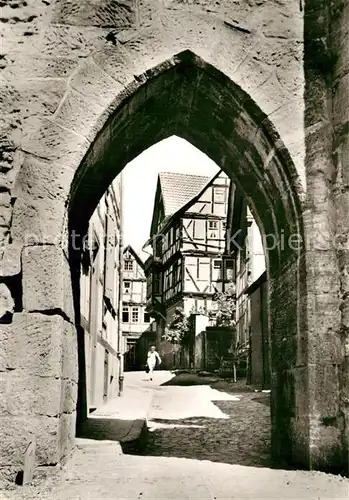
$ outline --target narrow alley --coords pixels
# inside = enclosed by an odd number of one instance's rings
[[[348,484],[345,478],[314,472],[286,470],[274,470],[269,467],[269,417],[268,394],[249,392],[241,384],[233,391],[227,382],[184,374],[174,377],[170,372],[156,371],[152,383],[146,374],[141,372],[130,372],[125,374],[125,390],[123,396],[108,403],[96,411],[97,416],[90,416],[100,422],[105,418],[105,429],[113,418],[116,429],[121,426],[125,428],[146,415],[149,430],[147,444],[141,453],[131,454],[117,442],[110,439],[105,435],[91,439],[77,439],[74,453],[65,466],[37,471],[37,476],[31,486],[18,486],[3,492],[1,498],[5,500],[29,500],[35,498],[42,500],[159,499],[196,499],[273,498],[347,498]]]

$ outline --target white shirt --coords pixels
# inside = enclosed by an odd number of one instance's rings
[[[147,360],[149,362],[147,363],[155,366],[156,362],[156,359],[158,359],[160,365],[161,361],[161,359],[159,355],[156,351],[148,351]]]

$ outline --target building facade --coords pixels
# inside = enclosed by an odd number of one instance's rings
[[[242,359],[241,375],[246,374],[250,383],[256,386],[265,388],[270,384],[269,353],[267,297],[268,292],[266,274],[265,258],[262,238],[257,224],[253,217],[245,199],[234,184],[230,184],[229,203],[227,221],[226,244],[226,264],[232,262],[233,273],[228,277],[236,283],[236,340]]]
[[[147,331],[151,328],[151,319],[149,314],[146,310],[146,281],[143,261],[131,246],[127,246],[124,250],[123,255],[123,273],[122,296],[122,322],[121,327],[123,339],[125,356],[125,370],[140,368],[140,362],[136,345],[139,338]]]
[[[80,289],[81,293],[81,325],[84,331],[84,341],[86,376],[86,391],[87,407],[89,411],[99,406],[119,393],[119,381],[123,371],[123,364],[120,322],[120,283],[122,267],[122,176],[118,176],[110,186],[100,201],[89,222],[88,239],[84,247],[81,269]]]
[[[228,194],[230,181],[224,173],[220,172],[212,180],[208,177],[169,173],[159,174],[153,216],[150,239],[153,254],[146,263],[148,310],[156,318],[157,338],[165,363],[169,367],[173,366],[173,356],[175,348],[161,341],[166,327],[170,323],[176,308],[182,308],[187,316],[192,312],[211,310],[213,294],[222,289],[223,274],[222,269],[222,256],[224,252],[226,223],[228,203]]]

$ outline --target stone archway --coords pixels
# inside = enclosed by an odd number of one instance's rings
[[[306,311],[302,305],[306,303],[306,296],[300,276],[305,274],[304,246],[295,251],[286,242],[297,234],[303,241],[302,205],[297,172],[288,153],[267,117],[244,91],[223,74],[188,50],[144,74],[137,90],[126,90],[124,100],[106,123],[89,150],[76,173],[69,199],[69,233],[77,235],[83,236],[91,213],[108,185],[127,163],[151,145],[173,134],[183,137],[212,158],[237,183],[247,199],[263,234],[276,236],[277,244],[267,252],[267,264],[270,287],[270,312],[272,345],[273,397],[272,413],[274,454],[289,461],[306,463],[308,424],[308,403],[306,399],[300,405],[299,398],[307,390],[306,371],[296,369],[297,364],[307,365],[307,339],[299,325],[306,324]],[[74,266],[74,251],[70,257],[73,269],[75,297],[78,297],[79,265]],[[297,427],[292,426],[296,417]]]
[[[285,239],[292,234],[309,235],[308,216],[301,204],[305,191],[303,155],[297,155],[303,136],[291,146],[294,130],[302,127],[302,119],[284,125],[284,95],[273,78],[268,79],[263,69],[250,93],[258,105],[232,81],[236,78],[242,84],[244,71],[247,79],[259,76],[255,67],[244,66],[236,73],[231,65],[232,57],[219,54],[217,65],[225,75],[187,50],[144,73],[138,71],[130,86],[124,83],[131,80],[129,69],[121,70],[113,80],[92,59],[87,59],[70,79],[71,86],[58,106],[53,120],[44,116],[30,124],[34,131],[22,141],[21,166],[17,179],[18,195],[13,211],[10,248],[19,250],[15,273],[23,288],[11,323],[6,329],[6,367],[14,358],[26,380],[23,391],[30,414],[25,416],[14,406],[6,418],[5,454],[11,449],[12,465],[22,461],[16,450],[32,437],[37,439],[38,463],[56,463],[69,452],[74,434],[77,373],[77,351],[68,254],[68,227],[82,230],[89,214],[108,183],[127,162],[156,141],[173,134],[183,136],[214,159],[238,184],[247,197],[263,233],[279,234],[283,228]],[[273,438],[275,455],[309,466],[326,467],[342,460],[341,429],[333,429],[321,423],[330,408],[320,404],[325,386],[322,376],[319,391],[315,379],[320,372],[338,384],[338,374],[327,368],[329,359],[334,366],[340,363],[340,341],[336,330],[325,353],[318,349],[315,336],[309,337],[309,322],[315,325],[317,317],[308,298],[309,286],[315,283],[307,277],[308,265],[303,247],[301,251],[281,250],[280,244],[267,255],[270,285],[273,346]],[[202,55],[201,41],[207,49],[208,31],[217,24],[206,23],[203,38],[192,39],[189,34],[183,43]],[[38,341],[28,360],[24,355],[22,365],[18,360],[33,336]],[[148,46],[139,67],[153,67],[155,61]],[[267,112],[292,154],[293,161],[267,116]],[[98,54],[107,68],[108,51],[103,47]],[[338,410],[338,394],[332,397],[331,415]],[[20,329],[23,335],[20,346],[14,333]],[[177,41],[164,51],[174,54]],[[197,35],[196,14],[190,24]],[[268,49],[264,46],[261,56],[269,58]],[[156,108],[156,125],[149,119]],[[228,47],[219,39],[218,48]],[[52,44],[52,27],[47,35]],[[88,193],[90,197],[88,207],[84,202]],[[163,51],[159,49],[160,60],[164,60]],[[237,53],[245,43],[240,42],[237,47]],[[210,53],[208,59],[212,62],[214,54]],[[162,40],[156,32],[155,41]],[[37,358],[46,360],[38,365]],[[294,101],[300,104],[299,94]]]

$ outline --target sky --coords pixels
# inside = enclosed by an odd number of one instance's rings
[[[219,168],[210,158],[186,141],[176,136],[173,136],[154,145],[145,151],[126,166],[123,171],[123,188],[124,234],[124,246],[130,244],[140,255],[143,261],[148,255],[141,251],[142,247],[149,237],[158,173],[163,172],[175,172],[209,176],[213,177]]]

